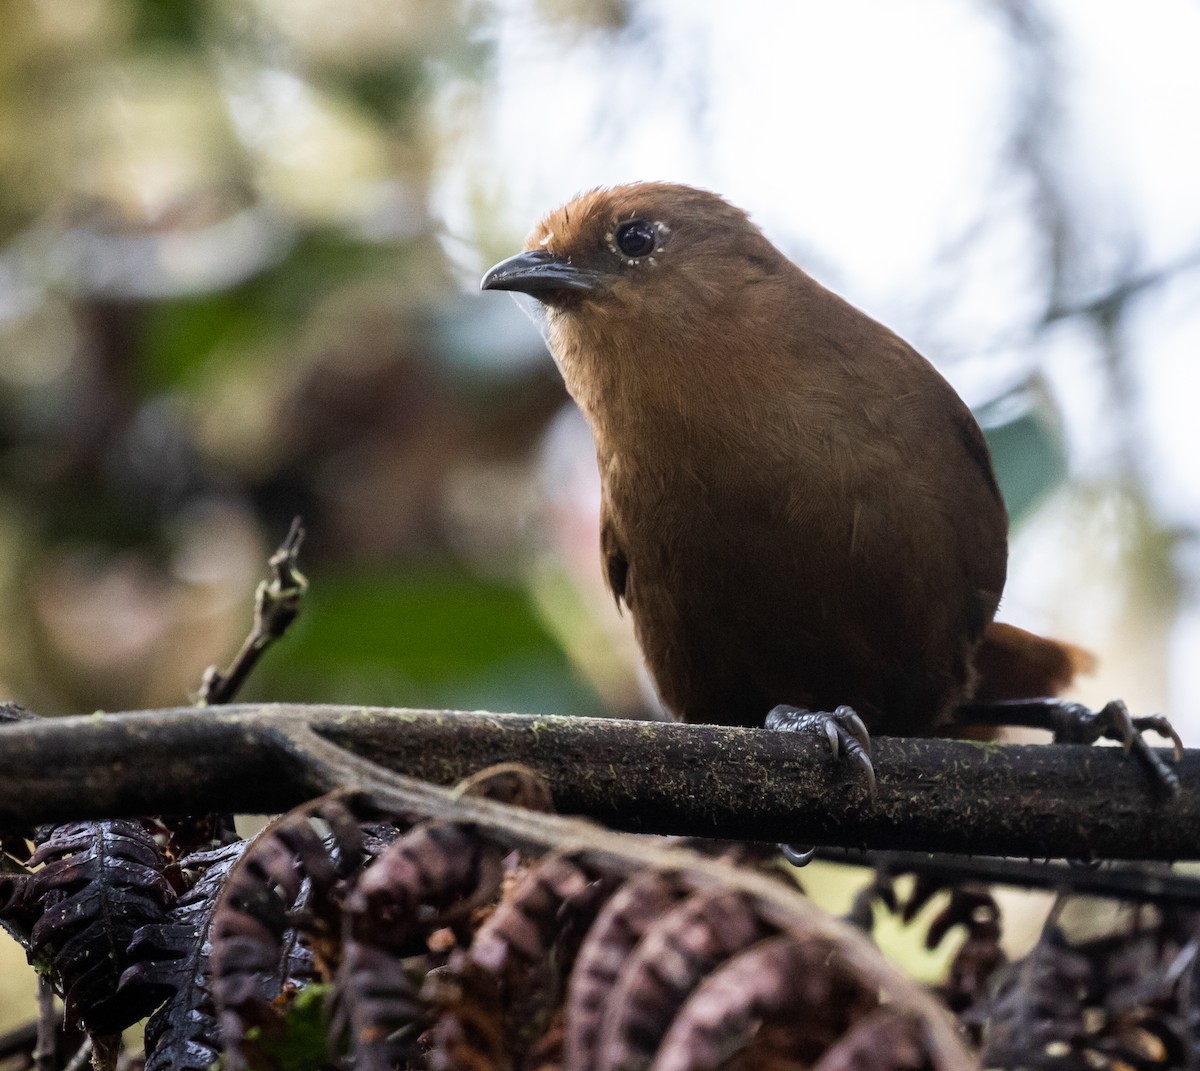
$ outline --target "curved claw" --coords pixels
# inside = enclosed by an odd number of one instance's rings
[[[833,716],[859,743],[868,756],[871,754],[871,744],[869,735],[865,725],[860,717],[852,707],[845,705],[841,705],[834,710]]]
[[[1171,741],[1173,749],[1173,761],[1177,764],[1183,759],[1184,745],[1178,733],[1170,722],[1164,715],[1156,714],[1136,717],[1131,720],[1136,733],[1151,731],[1164,738]]]
[[[792,865],[798,867],[803,867],[812,861],[817,851],[816,846],[801,848],[788,844],[780,844],[779,848],[786,860]]]
[[[872,761],[866,749],[862,748],[856,739],[846,749],[847,755],[857,764],[860,770],[867,778],[869,794],[873,801],[877,796],[877,781]]]
[[[840,741],[843,734],[838,724],[831,718],[823,722],[823,726],[826,737],[829,743],[831,754],[835,761],[841,757]]]
[[[1128,754],[1131,750],[1149,767],[1153,774],[1163,787],[1172,795],[1178,794],[1181,790],[1181,785],[1177,775],[1162,759],[1157,752],[1148,745],[1139,731],[1135,733],[1130,746],[1125,749]]]

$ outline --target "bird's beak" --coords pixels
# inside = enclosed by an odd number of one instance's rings
[[[537,296],[549,291],[562,290],[586,291],[592,289],[599,282],[597,273],[577,267],[545,250],[530,250],[508,258],[491,268],[483,277],[480,284],[482,290],[515,291]]]

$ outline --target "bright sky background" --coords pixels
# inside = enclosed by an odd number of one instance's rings
[[[1027,213],[1026,191],[1005,167],[1010,101],[1033,84],[992,4],[981,0],[820,0],[666,1],[636,6],[659,47],[643,49],[594,34],[577,42],[538,22],[532,0],[511,0],[499,28],[498,89],[484,104],[484,122],[464,140],[470,148],[447,166],[442,207],[450,233],[470,234],[472,191],[498,197],[513,235],[523,234],[544,211],[586,187],[642,179],[672,179],[716,189],[748,210],[774,240],[817,277],[904,335],[943,368],[972,404],[992,398],[1040,365],[1063,415],[1075,478],[1097,477],[1112,466],[1114,411],[1129,412],[1156,512],[1165,521],[1200,528],[1200,262],[1139,302],[1129,320],[1133,378],[1119,397],[1106,397],[1095,368],[1102,355],[1089,328],[1067,321],[1034,344],[1031,330],[1044,312],[1038,230]],[[1051,159],[1070,193],[1087,271],[1071,296],[1083,300],[1103,292],[1115,277],[1159,271],[1200,250],[1200,4],[1185,0],[1133,5],[1115,0],[1046,0],[1036,8],[1056,28],[1061,97],[1044,103],[1053,118]],[[1034,625],[1073,548],[1069,519],[1042,522],[1058,552],[1015,550],[1006,616]],[[1200,691],[1188,654],[1200,640],[1200,603],[1193,592],[1174,640],[1179,651],[1167,700],[1200,716]],[[1087,621],[1073,629],[1069,615],[1051,614],[1050,625],[1087,638]]]

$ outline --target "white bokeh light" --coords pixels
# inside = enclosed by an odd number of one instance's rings
[[[1116,473],[1127,433],[1149,499],[1162,523],[1200,531],[1200,188],[1200,63],[1200,4],[1171,0],[1133,9],[1114,0],[1051,0],[1031,11],[1048,26],[1055,95],[1044,101],[1049,168],[1069,199],[1064,206],[1077,256],[1065,299],[1077,305],[1104,294],[1118,280],[1170,275],[1169,282],[1133,300],[1121,329],[1129,374],[1117,392],[1103,385],[1103,349],[1089,321],[1069,318],[1039,336],[1047,289],[1044,229],[1030,211],[1030,184],[1011,170],[1012,100],[1030,89],[1028,62],[1004,25],[1004,5],[933,0],[897,5],[884,0],[715,3],[674,0],[632,6],[637,24],[625,34],[573,40],[539,22],[532,0],[515,0],[498,6],[495,91],[489,94],[469,152],[446,162],[438,207],[451,234],[470,238],[472,191],[483,187],[504,210],[503,225],[519,236],[549,208],[586,187],[643,179],[671,179],[714,188],[749,210],[770,236],[814,275],[902,333],[941,366],[973,405],[992,397],[1039,368],[1061,412],[1075,480],[1094,481]],[[1049,546],[1029,553],[1018,540],[1004,616],[1090,643],[1114,642],[1093,632],[1083,597],[1078,614],[1054,604],[1074,553],[1069,520],[1040,524]],[[1200,682],[1172,672],[1170,702],[1180,725],[1200,710]],[[1200,621],[1195,594],[1185,591],[1181,621]],[[1094,584],[1120,586],[1121,578],[1096,573]],[[1157,698],[1161,680],[1142,693]]]

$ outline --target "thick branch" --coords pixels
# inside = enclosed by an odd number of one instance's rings
[[[795,734],[703,726],[473,713],[272,705],[36,720],[0,726],[0,828],[71,818],[225,809],[240,812],[278,812],[328,786],[328,780],[295,745],[291,729],[306,724],[325,737],[396,771],[445,785],[499,760],[524,762],[548,776],[561,812],[587,815],[615,828],[648,832],[905,850],[967,852],[1004,856],[1200,859],[1200,751],[1187,751],[1179,768],[1183,792],[1168,800],[1155,793],[1143,768],[1109,747],[987,745],[952,741],[880,738],[874,744],[880,791],[874,802],[845,770],[831,763],[825,742]]]

